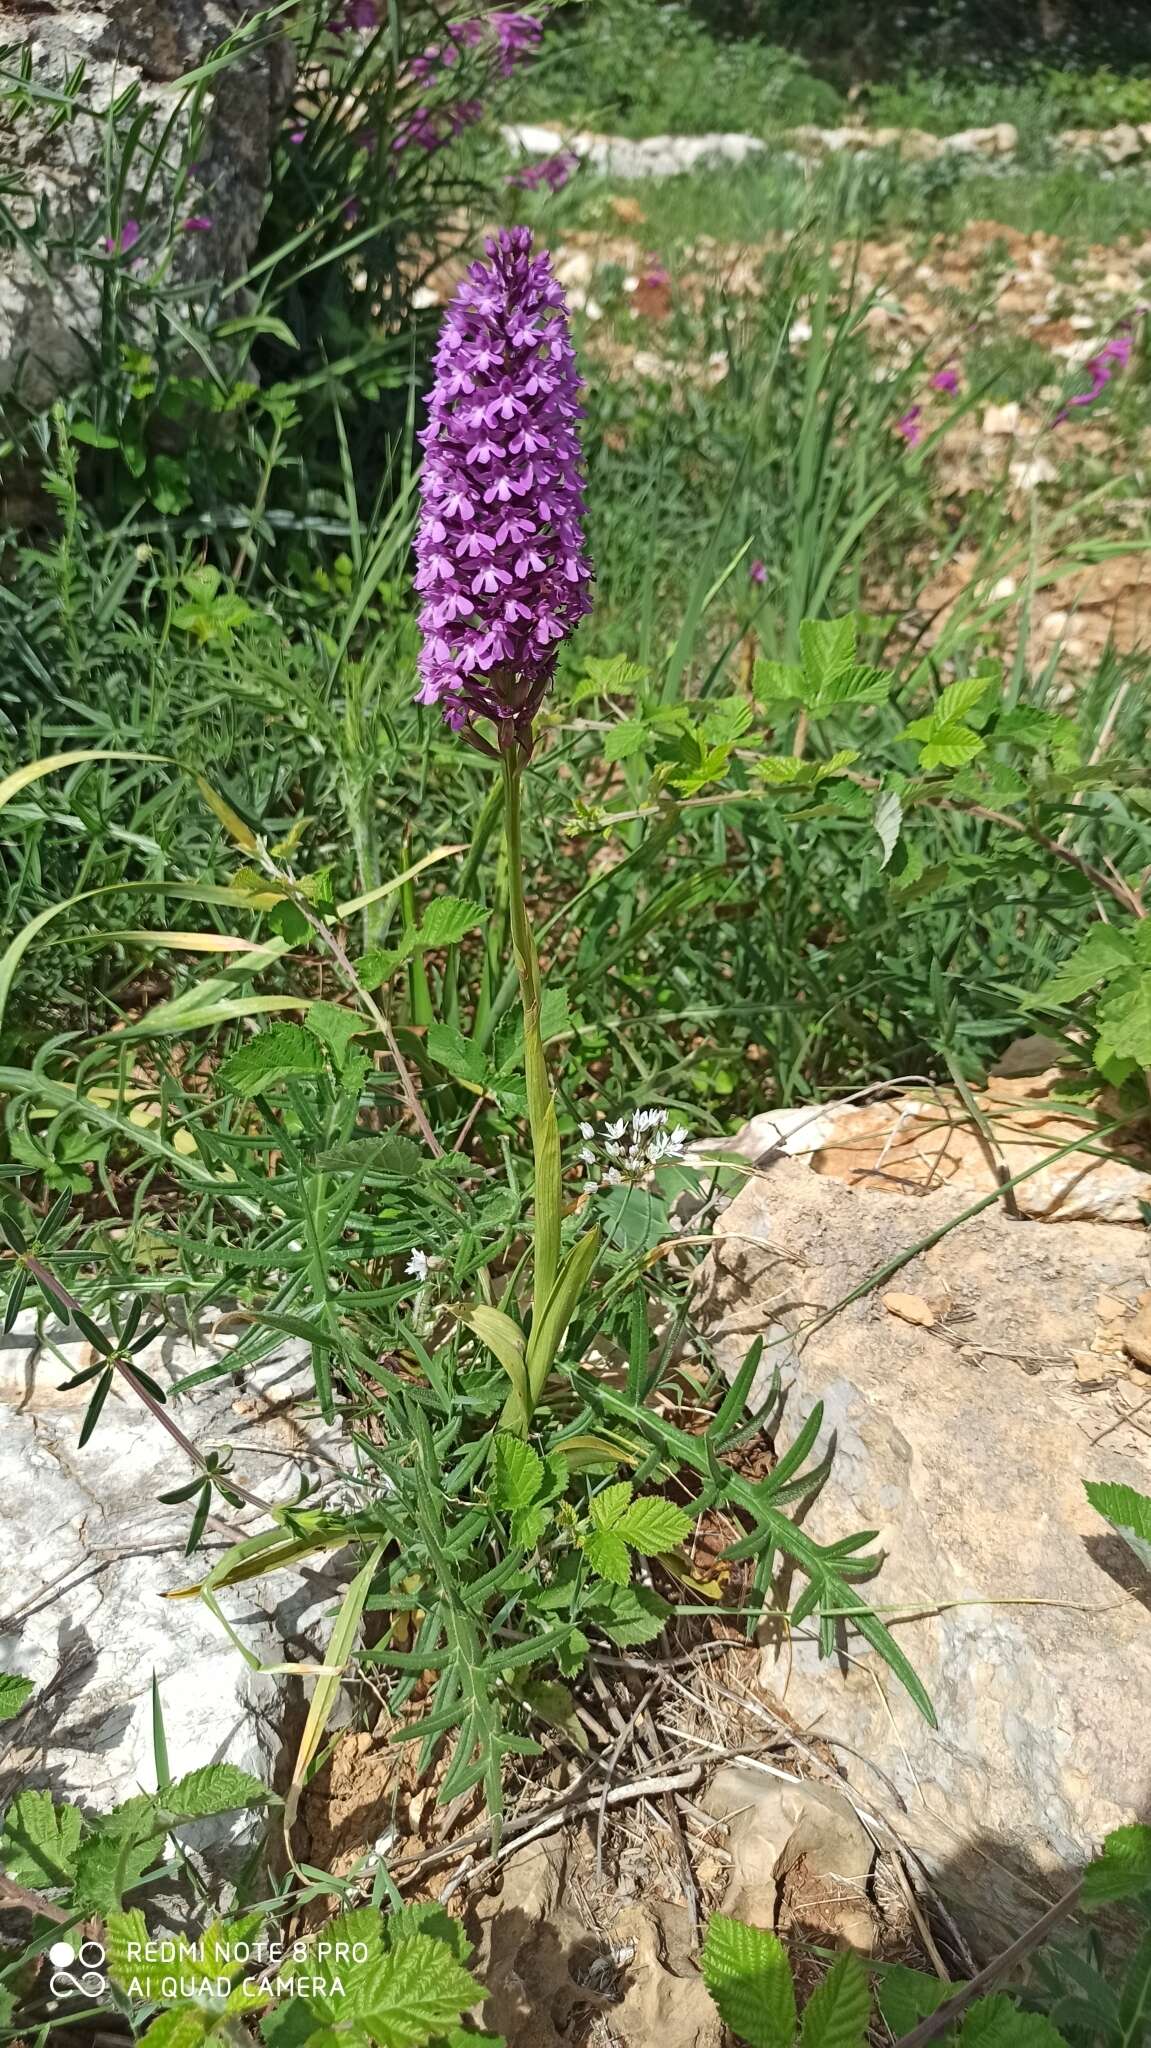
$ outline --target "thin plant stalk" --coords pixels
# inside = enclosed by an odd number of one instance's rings
[[[522,763],[518,746],[514,742],[503,751],[504,819],[512,943],[523,1013],[523,1044],[528,1114],[534,1164],[533,1239],[533,1330],[538,1332],[557,1277],[560,1244],[561,1192],[560,1143],[554,1096],[550,1083],[541,1026],[542,989],[538,957],[525,902],[521,822],[522,814]]]

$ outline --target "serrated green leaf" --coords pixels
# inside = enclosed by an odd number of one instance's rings
[[[120,1907],[123,1897],[160,1858],[164,1831],[156,1823],[151,1799],[145,1797],[128,1802],[102,1823],[99,1830],[82,1843],[77,1853],[72,1895],[74,1904],[87,1914],[105,1918]]]
[[[1072,955],[1042,985],[1038,993],[1044,999],[1060,1003],[1071,1001],[1086,993],[1099,983],[1127,970],[1132,964],[1134,948],[1130,934],[1124,929],[1101,925],[1093,927]]]
[[[187,1774],[166,1788],[155,1802],[165,1815],[175,1820],[187,1820],[212,1816],[239,1809],[264,1805],[269,1797],[268,1790],[251,1774],[231,1764],[220,1763],[202,1767]]]
[[[960,767],[984,751],[985,743],[979,734],[959,722],[941,723],[937,724],[933,721],[931,733],[920,751],[920,765],[925,771],[940,767]]]
[[[1134,1898],[1151,1889],[1151,1826],[1135,1823],[1115,1830],[1106,1837],[1100,1855],[1089,1864],[1083,1879],[1082,1900],[1085,1909],[1094,1910],[1106,1904]]]
[[[293,1996],[264,2014],[259,2021],[260,2033],[268,2048],[306,2048],[306,2044],[320,2031],[320,2022],[308,2003],[301,1996]]]
[[[410,956],[413,949],[414,934],[406,935],[394,948],[373,948],[356,963],[357,978],[364,989],[371,992],[388,982]]]
[[[671,1502],[656,1496],[645,1496],[631,1502],[614,1521],[614,1531],[633,1549],[647,1556],[660,1555],[685,1541],[692,1527],[692,1518],[681,1508]]]
[[[55,1805],[49,1792],[30,1788],[18,1794],[7,1809],[0,1839],[0,1869],[19,1883],[41,1890],[68,1885],[74,1877],[84,1824],[79,1809],[67,1804]]]
[[[965,718],[980,705],[996,685],[997,679],[993,674],[957,679],[946,686],[935,703],[932,714],[933,721],[940,726]]]
[[[1046,2018],[1038,2014],[1023,2012],[1007,1995],[997,1994],[977,2001],[970,2010],[957,2038],[958,2048],[1068,2048],[1065,2039]]]
[[[803,668],[762,658],[755,662],[752,678],[752,691],[757,700],[765,703],[798,701],[803,695],[805,681]]]
[[[589,1515],[593,1527],[602,1530],[613,1529],[632,1500],[633,1489],[629,1481],[620,1481],[603,1489],[592,1498],[589,1507]]]
[[[886,702],[890,695],[893,679],[890,673],[876,666],[863,664],[847,668],[831,676],[808,700],[808,707],[815,717],[834,709],[854,705],[871,705]]]
[[[878,2002],[883,2019],[892,2036],[897,2038],[912,2031],[920,2020],[933,2014],[946,1999],[953,1995],[955,1986],[950,1982],[903,1965],[891,1965],[884,1971],[879,1983]]]
[[[873,818],[873,826],[882,848],[881,869],[886,868],[894,852],[900,836],[903,818],[903,807],[899,792],[893,789],[882,792],[877,798]]]
[[[340,2019],[359,2020],[381,2048],[421,2048],[457,2020],[480,1996],[476,1982],[455,1958],[448,1944],[421,1932],[402,1936],[356,1978],[354,1994],[349,1981],[347,1999],[329,2001]]]
[[[671,1611],[670,1605],[651,1589],[633,1584],[618,1586],[604,1584],[597,1587],[588,1607],[588,1616],[600,1630],[620,1647],[636,1646],[651,1641],[660,1634]]]
[[[806,620],[801,623],[799,633],[802,661],[809,693],[824,699],[829,688],[837,678],[856,665],[856,621],[852,614],[838,620]]]
[[[716,1912],[709,1923],[701,1957],[702,1977],[724,2021],[748,2048],[794,2048],[797,2016],[790,1966],[785,1951],[775,1935]]]
[[[544,1465],[541,1457],[527,1442],[506,1432],[500,1432],[494,1438],[490,1457],[491,1471],[490,1496],[493,1503],[499,1510],[510,1513],[529,1507],[541,1490],[544,1477]]]
[[[866,2048],[870,2010],[870,1992],[867,1974],[857,1955],[851,1950],[840,1955],[827,1976],[812,1995],[805,2009],[800,2040],[801,2048]]]
[[[305,1017],[305,1027],[327,1047],[338,1070],[344,1067],[351,1041],[373,1028],[370,1021],[362,1012],[322,1000],[315,1000],[310,1005]]]
[[[261,1031],[227,1058],[218,1070],[217,1081],[223,1092],[255,1097],[286,1077],[317,1075],[323,1071],[323,1059],[319,1044],[303,1027],[282,1021]]]
[[[1151,1571],[1151,1499],[1129,1486],[1112,1482],[1085,1482],[1085,1490],[1091,1505],[1119,1534],[1147,1569]]]
[[[16,1674],[0,1673],[0,1722],[11,1720],[20,1712],[35,1689],[35,1682]]]
[[[631,720],[622,722],[611,729],[605,738],[602,750],[602,759],[607,765],[632,758],[641,752],[653,736],[650,726],[642,721]]]
[[[160,2013],[148,2027],[140,2042],[140,2048],[199,2048],[207,2039],[215,2024],[216,2015],[207,2008],[185,2005]]]
[[[1128,978],[1122,978],[1113,984],[1099,1006],[1099,1021],[1101,1033],[1116,1057],[1134,1059],[1140,1067],[1151,1066],[1151,974],[1133,974]]]
[[[1118,2040],[1124,2044],[1146,2043],[1151,2026],[1151,1934],[1147,1934],[1140,1943],[1125,1972],[1120,1993]]]
[[[428,950],[439,949],[458,942],[466,933],[485,921],[488,914],[484,904],[451,896],[443,896],[432,901],[425,910],[415,937],[416,948]]]
[[[589,1567],[602,1579],[621,1586],[627,1583],[630,1576],[630,1566],[627,1548],[619,1536],[607,1529],[594,1529],[584,1537],[583,1548]]]
[[[428,1057],[454,1078],[478,1089],[484,1089],[488,1082],[488,1064],[484,1051],[452,1026],[436,1023],[428,1028],[426,1042]]]
[[[109,1979],[123,1990],[135,1978],[141,1975],[141,1965],[138,1959],[128,1957],[129,1946],[138,1948],[151,1940],[143,1911],[137,1908],[127,1912],[113,1912],[106,1917],[104,1942]]]
[[[646,679],[648,672],[646,667],[621,654],[610,657],[590,657],[585,660],[585,674],[577,684],[572,694],[573,705],[598,694],[631,694]]]

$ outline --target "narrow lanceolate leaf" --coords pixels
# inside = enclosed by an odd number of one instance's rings
[[[1090,1910],[1112,1903],[1135,1898],[1151,1890],[1151,1826],[1135,1823],[1115,1830],[1106,1837],[1100,1855],[1091,1862],[1084,1875],[1082,1893],[1083,1906]]]
[[[508,1315],[486,1304],[476,1304],[462,1313],[461,1320],[479,1337],[503,1367],[512,1383],[514,1398],[523,1404],[523,1413],[527,1412],[527,1379],[523,1333]]]
[[[296,1757],[284,1810],[283,1839],[291,1857],[290,1834],[308,1770],[317,1751],[337,1696],[344,1668],[351,1656],[365,1605],[383,1548],[376,1544],[361,1570],[348,1586],[325,1655],[326,1674],[317,1679]]]
[[[15,1674],[2,1673],[0,1677],[0,1722],[9,1721],[19,1714],[35,1689],[34,1681]]]
[[[800,2040],[801,2048],[866,2048],[870,2008],[870,1997],[867,1973],[855,1952],[847,1951],[840,1956],[827,1976],[811,1997],[805,2010]]]
[[[1138,2044],[1145,2044],[1151,2031],[1151,1935],[1147,1935],[1140,1944],[1127,1969],[1120,1992],[1119,2031],[1115,2038],[1122,2048],[1138,2048]]]
[[[701,1958],[704,1981],[724,2021],[748,2048],[795,2048],[796,2008],[790,1968],[785,1951],[775,1935],[716,1912],[709,1923]]]
[[[1115,1530],[1147,1569],[1151,1571],[1151,1498],[1126,1485],[1110,1482],[1085,1482],[1085,1490],[1091,1505]]]
[[[102,749],[80,749],[60,753],[25,764],[0,781],[0,808],[4,807],[25,788],[43,777],[75,765],[98,760],[120,760],[138,762],[165,762],[169,757],[154,754]]]

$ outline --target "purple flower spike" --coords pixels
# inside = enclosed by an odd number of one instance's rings
[[[931,387],[937,391],[952,396],[957,395],[959,388],[959,375],[953,364],[949,365],[931,377]]]
[[[515,68],[518,62],[534,53],[541,40],[542,30],[540,22],[530,15],[507,12],[496,12],[489,17],[496,34],[498,45],[498,64],[501,75],[508,76]]]
[[[538,160],[508,175],[507,184],[528,190],[535,190],[545,183],[553,193],[558,193],[570,180],[579,164],[579,157],[571,152],[562,152],[551,157]]]
[[[207,233],[213,231],[215,224],[214,218],[206,215],[194,214],[185,219],[183,226],[184,232],[193,233]]]
[[[753,584],[762,585],[766,583],[767,577],[766,563],[760,558],[755,558],[749,565],[749,579]]]
[[[914,447],[921,441],[923,431],[921,422],[922,408],[917,405],[909,408],[896,424],[895,431],[900,434],[909,446]]]
[[[578,430],[580,381],[569,333],[565,300],[546,253],[533,257],[530,229],[505,229],[486,244],[488,262],[475,262],[447,312],[437,349],[428,423],[419,436],[424,448],[415,586],[422,592],[419,703],[440,704],[445,720],[456,731],[482,716],[496,723],[501,744],[530,748],[532,720],[554,675],[559,644],[589,610],[592,568],[584,553],[584,503]]]

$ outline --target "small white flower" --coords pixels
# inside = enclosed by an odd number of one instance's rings
[[[578,1157],[582,1163],[590,1166],[595,1164],[596,1160],[596,1156],[593,1150],[588,1145],[580,1149]]]
[[[426,1280],[428,1276],[430,1265],[429,1255],[421,1249],[414,1247],[405,1270],[406,1274],[413,1276],[421,1286]]]
[[[580,1135],[586,1140],[590,1140],[594,1138],[595,1134],[595,1128],[593,1124],[585,1121],[579,1124]]]
[[[627,1118],[620,1118],[605,1127],[604,1136],[608,1141],[617,1141],[622,1138],[627,1126]]]

